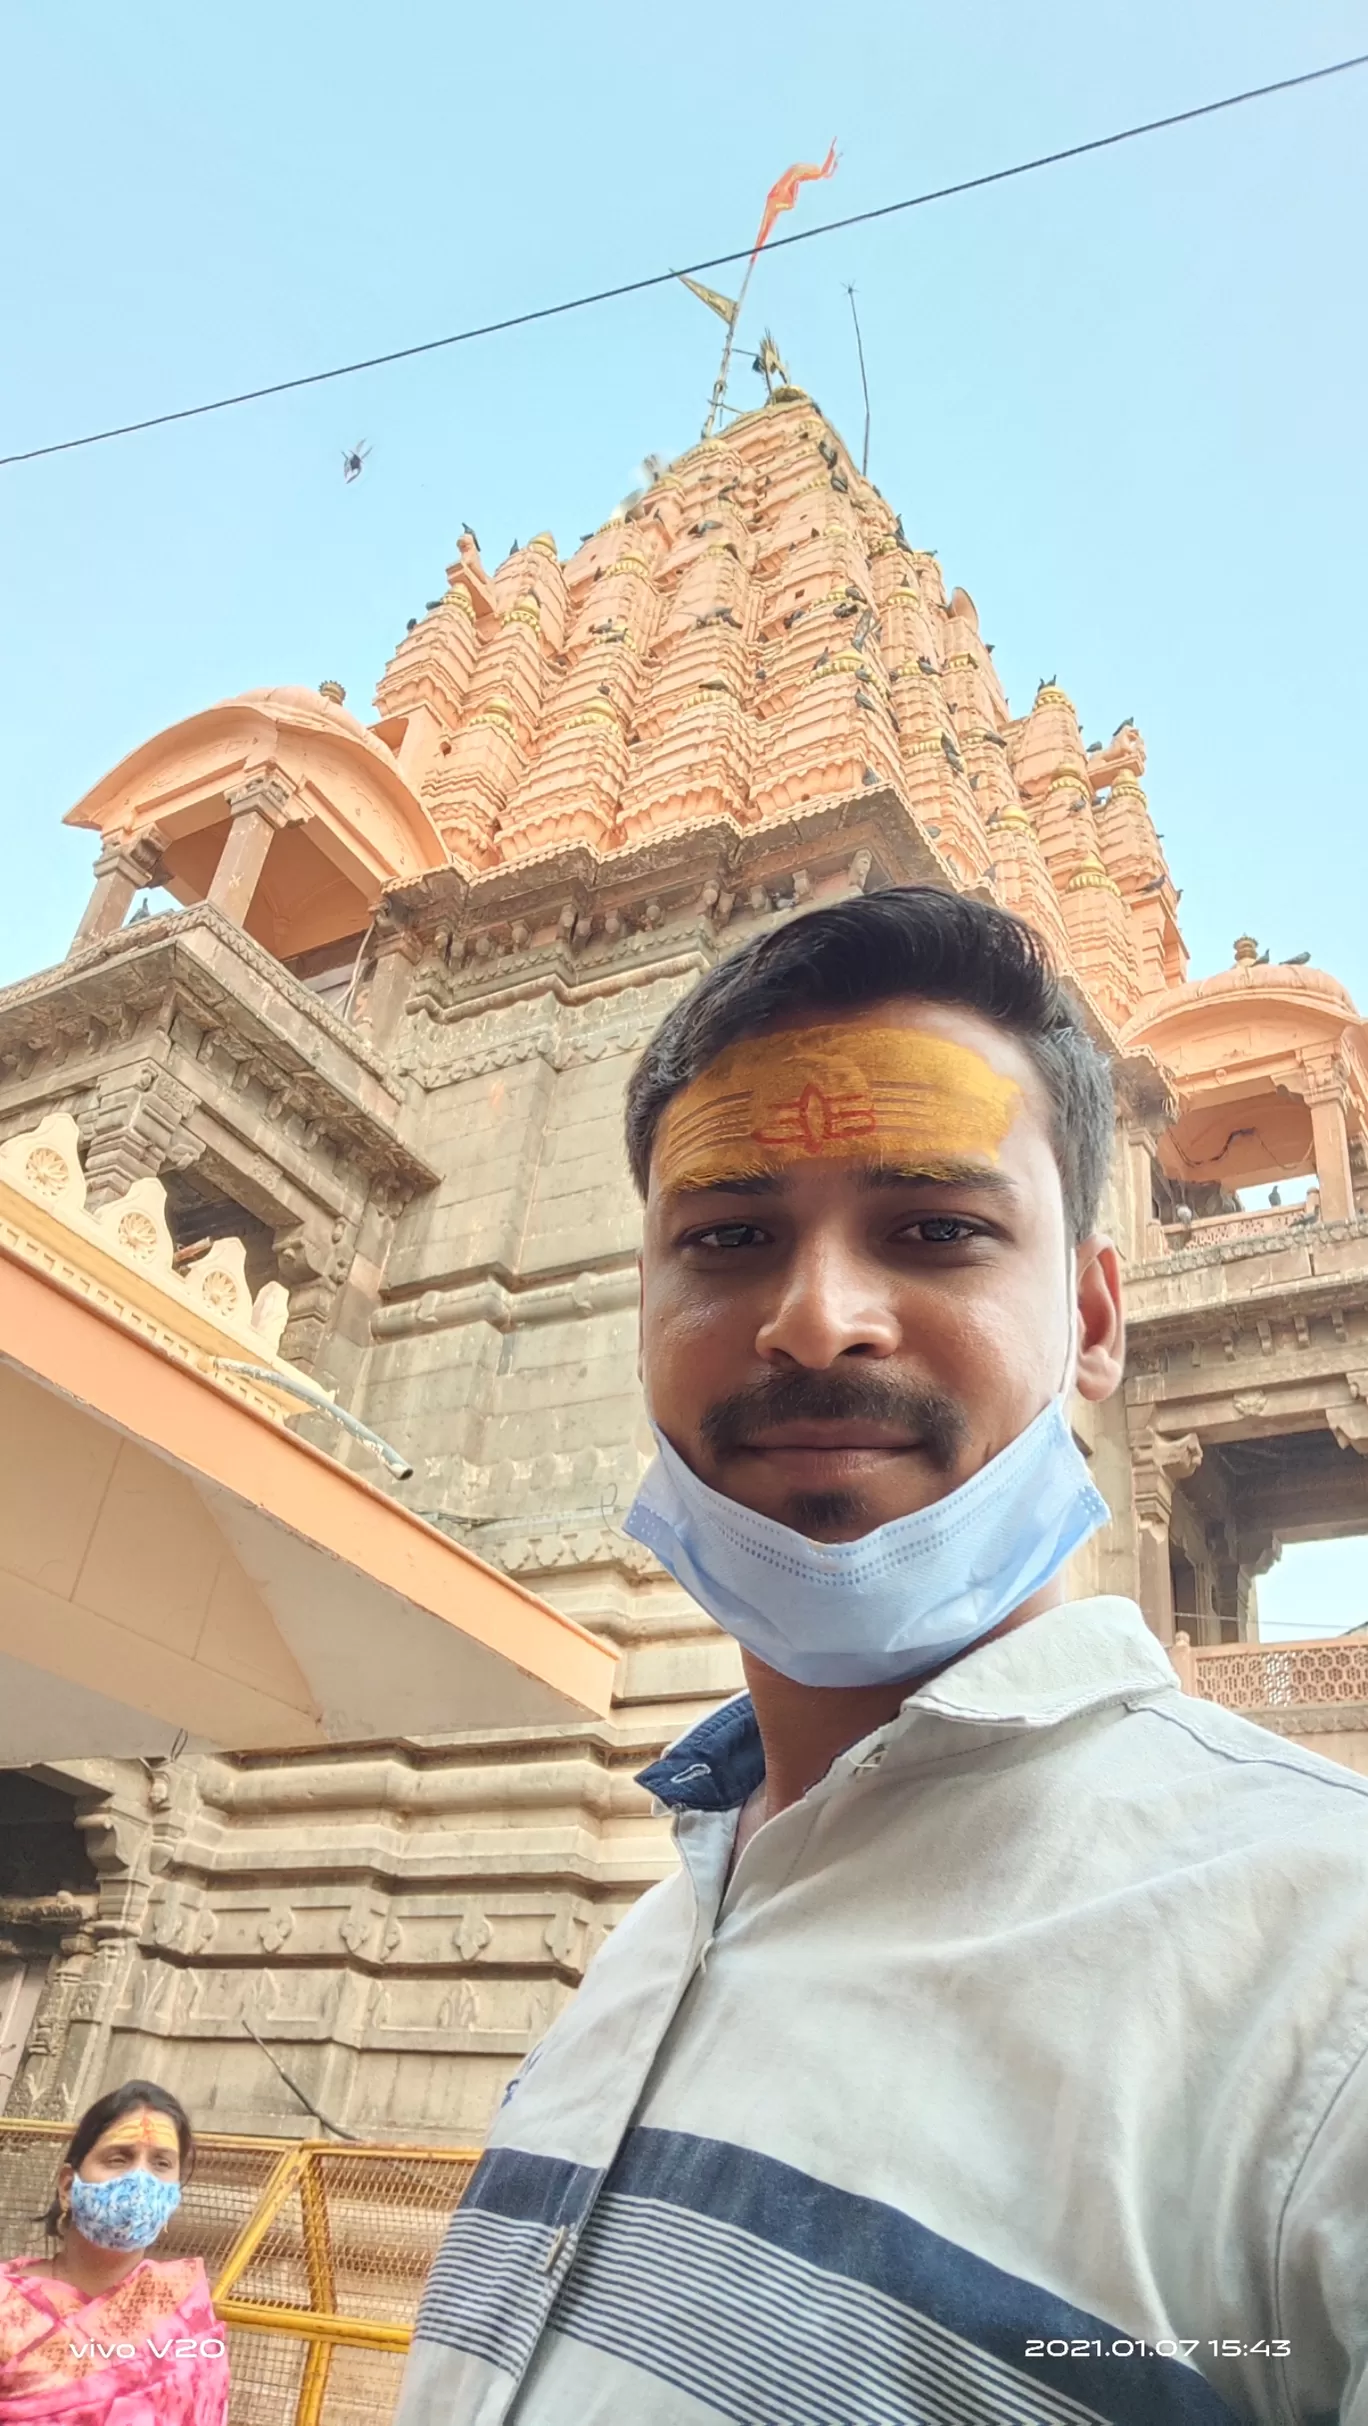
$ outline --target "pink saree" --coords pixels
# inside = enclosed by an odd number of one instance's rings
[[[0,2263],[0,2426],[226,2426],[229,2382],[224,2329],[214,2314],[202,2261],[192,2258],[163,2262],[144,2258],[113,2292],[90,2300],[69,2285],[32,2272],[30,2261]]]

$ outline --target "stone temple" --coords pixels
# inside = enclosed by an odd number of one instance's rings
[[[1368,1641],[1259,1647],[1255,1582],[1286,1543],[1368,1529],[1368,1036],[1342,986],[1313,967],[1274,964],[1243,936],[1226,971],[1190,981],[1174,886],[1146,801],[1142,736],[1129,723],[1091,747],[1063,687],[1008,704],[973,599],[916,546],[808,395],[790,386],[683,456],[564,562],[544,534],[489,573],[467,535],[439,600],[399,643],[364,724],[335,683],[263,690],[210,707],[143,744],[69,812],[99,843],[92,897],[66,961],[0,993],[0,1141],[62,1114],[76,1122],[91,1211],[155,1177],[179,1259],[240,1239],[250,1288],[288,1292],[281,1354],[403,1453],[414,1478],[396,1484],[359,1443],[304,1415],[303,1434],[614,1647],[612,1715],[591,1725],[472,1731],[442,1706],[402,1739],[83,1760],[55,1741],[0,1789],[0,2107],[57,2117],[133,2071],[165,2080],[208,2128],[288,2132],[306,2123],[265,2048],[335,2121],[370,2138],[478,2140],[511,2070],[575,1986],[598,1940],[672,1857],[633,1772],[739,1681],[734,1648],[618,1528],[649,1447],[635,1380],[637,1210],[620,1142],[620,1099],[635,1053],[669,1006],[740,939],[807,906],[906,880],[960,889],[1024,913],[1070,975],[1115,1066],[1120,1110],[1107,1218],[1127,1261],[1132,1347],[1124,1396],[1076,1419],[1115,1522],[1076,1562],[1075,1589],[1134,1592],[1188,1687],[1368,1773]],[[148,916],[148,887],[182,906]]]

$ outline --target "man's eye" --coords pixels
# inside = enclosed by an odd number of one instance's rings
[[[975,1225],[955,1217],[925,1217],[909,1226],[904,1235],[912,1234],[929,1245],[946,1245],[959,1244],[982,1234]]]
[[[765,1241],[766,1235],[758,1226],[740,1221],[713,1225],[707,1229],[693,1232],[686,1242],[689,1246],[722,1250],[743,1248]]]

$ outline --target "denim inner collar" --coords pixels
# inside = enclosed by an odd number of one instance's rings
[[[637,1775],[637,1782],[670,1809],[718,1812],[739,1808],[759,1786],[765,1774],[764,1752],[750,1696],[742,1695],[709,1714],[683,1739]]]

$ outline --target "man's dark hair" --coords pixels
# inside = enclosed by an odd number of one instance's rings
[[[644,1198],[655,1132],[665,1107],[732,1043],[796,1015],[822,1010],[843,1014],[903,995],[954,1005],[993,1021],[1018,1039],[1039,1074],[1051,1107],[1051,1139],[1060,1174],[1065,1211],[1075,1240],[1094,1228],[1111,1150],[1115,1107],[1109,1063],[1087,1033],[1080,1008],[1059,980],[1042,939],[1023,921],[990,905],[930,887],[906,885],[813,910],[759,936],[716,966],[668,1015],[647,1046],[627,1089],[626,1146],[634,1182]]]
[[[151,2081],[134,2079],[105,2094],[85,2111],[76,2123],[61,2161],[77,2170],[95,2145],[124,2115],[145,2108],[167,2115],[177,2132],[182,2180],[188,2179],[193,2163],[194,2146],[191,2126],[184,2108],[174,2094]],[[64,2219],[60,2195],[56,2193],[49,2208],[41,2219],[50,2237],[58,2236]]]

